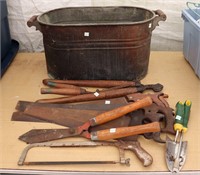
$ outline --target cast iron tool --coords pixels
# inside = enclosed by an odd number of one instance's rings
[[[117,108],[107,112],[101,114],[91,119],[90,119],[82,125],[78,127],[74,128],[62,129],[46,129],[32,130],[19,137],[19,139],[24,141],[28,143],[32,143],[41,142],[59,139],[68,137],[77,136],[82,136],[86,138],[88,138],[92,140],[108,140],[118,138],[145,133],[150,132],[158,132],[160,131],[160,127],[159,122],[154,122],[149,124],[131,127],[112,128],[95,132],[89,132],[88,129],[92,126],[100,125],[109,121],[113,120],[133,111],[145,106],[152,104],[152,101],[150,97],[147,97],[143,99],[125,106]]]
[[[190,100],[186,100],[185,103],[183,103],[179,101],[176,105],[176,118],[174,126],[174,129],[176,132],[175,140],[173,141],[168,137],[167,136],[166,143],[166,160],[168,168],[168,169],[172,172],[178,173],[182,168],[184,164],[186,159],[187,141],[182,141],[183,139],[183,133],[187,131],[187,128],[189,117],[191,105],[191,101]],[[178,138],[180,138],[179,142],[178,143]]]
[[[167,108],[159,106],[153,103],[152,105],[142,108],[142,110],[134,111],[131,113],[131,117],[130,126],[132,126],[149,123],[157,121],[162,123],[163,125],[160,132],[149,133],[145,133],[143,134],[145,138],[150,139],[152,139],[157,142],[161,143],[165,143],[167,141],[162,139],[161,138],[161,133],[166,133],[175,134],[174,131],[173,127],[174,117],[170,108]],[[164,123],[163,120],[166,120]]]

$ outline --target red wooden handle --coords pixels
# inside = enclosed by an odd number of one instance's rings
[[[118,118],[122,116],[135,110],[139,109],[143,107],[148,106],[152,104],[152,99],[149,97],[145,97],[147,98],[143,98],[143,99],[133,103],[129,104],[125,106],[120,107],[107,112],[103,113],[99,115],[94,118],[91,119],[91,126],[99,125],[107,122]]]
[[[51,82],[66,84],[69,84],[78,86],[93,87],[97,87],[108,88],[121,85],[134,86],[137,84],[138,84],[138,82],[130,81],[124,81],[108,80],[64,80],[48,79],[44,79],[43,81],[45,84],[50,81]]]
[[[44,84],[51,87],[59,88],[63,88],[78,89],[83,89],[81,87],[73,85],[67,84],[58,83],[49,81],[43,81]]]
[[[41,94],[53,94],[68,95],[78,95],[86,93],[86,90],[82,89],[78,89],[64,88],[41,88]]]
[[[96,132],[92,132],[90,133],[91,137],[91,140],[107,140],[119,138],[135,135],[147,133],[152,132],[159,132],[160,130],[160,126],[159,122],[152,122],[152,123],[141,125],[129,127],[114,128],[103,130],[98,131]]]

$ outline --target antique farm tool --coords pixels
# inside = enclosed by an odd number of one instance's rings
[[[120,97],[126,96],[126,95],[139,92],[142,92],[148,89],[151,89],[156,91],[157,92],[162,90],[163,86],[160,84],[155,84],[153,85],[143,85],[136,87],[131,87],[116,89],[112,90],[114,89],[103,91],[97,91],[93,93],[85,94],[69,97],[63,97],[47,99],[43,99],[37,100],[37,102],[42,103],[67,103],[82,102],[95,100],[104,99],[108,99]]]
[[[153,84],[144,85],[137,81],[124,81],[106,80],[62,80],[48,79],[44,79],[43,82],[46,85],[52,87],[59,88],[76,89],[81,90],[82,93],[85,93],[89,91],[83,92],[86,89],[79,87],[80,86],[97,88],[109,88],[100,91],[107,91],[111,90],[124,88],[131,87],[138,87],[145,86],[146,89],[150,89],[154,91],[155,92],[159,92],[163,89],[163,85],[159,84],[161,83]],[[95,91],[99,91],[98,89]],[[77,85],[79,85],[78,86],[74,86]],[[71,83],[73,84],[68,84]],[[89,92],[91,93],[93,92]]]
[[[129,127],[112,128],[104,130],[100,130],[95,132],[88,132],[88,126],[82,126],[78,128],[60,129],[34,129],[30,131],[19,137],[19,139],[26,142],[27,143],[35,143],[48,141],[55,140],[68,137],[80,136],[93,140],[107,140],[120,138],[135,135],[144,134],[142,133],[159,132],[160,130],[160,126],[159,122],[152,122],[152,123],[135,126]]]
[[[167,97],[168,99],[168,95],[160,92],[158,93],[149,93],[145,94],[141,93],[136,93],[130,94],[126,96],[122,97],[109,99],[103,100],[90,101],[82,103],[75,103],[51,104],[41,103],[26,101],[18,101],[18,102],[15,108],[18,111],[23,112],[25,111],[27,107],[33,106],[37,106],[49,108],[57,108],[70,109],[85,110],[89,110],[104,111],[109,110],[128,104],[129,102],[133,102],[144,98],[148,96],[151,97],[152,100],[156,105],[164,107],[169,107],[169,105],[166,100]]]
[[[97,126],[91,128],[90,131],[96,131],[109,128],[118,127],[139,125],[146,123],[143,121],[150,121],[150,122],[163,120],[171,122],[165,122],[167,130],[165,128],[161,128],[161,131],[164,132],[171,128],[170,134],[173,130],[174,132],[173,128],[169,127],[170,123],[173,123],[174,117],[172,114],[172,110],[165,99],[168,98],[168,94],[158,93],[148,94],[134,93],[124,97],[105,100],[100,100],[87,102],[83,103],[73,104],[52,104],[38,103],[23,101],[18,101],[16,108],[19,111],[13,113],[12,120],[23,121],[33,121],[40,122],[44,121],[51,122],[64,126],[71,127],[76,127],[83,124],[87,120],[95,116],[95,112],[98,114],[115,108],[124,105],[128,104],[130,102],[139,100],[144,98],[150,96],[153,102],[153,104],[147,107],[142,108],[127,115],[119,118],[107,123]],[[137,143],[140,149],[134,152],[138,158],[142,161],[143,165],[146,166],[150,165],[154,161],[149,154],[142,148],[137,140],[138,135],[126,137],[117,140],[122,141],[126,142],[128,141],[132,142]],[[159,138],[160,134],[156,134],[152,133],[144,136],[149,139],[153,139],[158,142],[164,142]],[[159,114],[163,113],[163,115]]]
[[[22,101],[18,101],[16,108],[19,112],[14,112],[12,116],[12,120],[17,121],[32,121],[39,122],[44,121],[58,124],[63,126],[72,127],[76,127],[83,124],[84,122],[97,115],[105,111],[111,110],[120,106],[129,104],[127,102],[136,101],[142,99],[149,96],[153,99],[153,104],[147,107],[144,107],[139,110],[133,112],[128,115],[124,116],[102,125],[93,127],[92,126],[91,131],[96,131],[115,127],[119,127],[139,125],[146,123],[146,121],[152,122],[157,121],[162,122],[164,119],[164,124],[161,129],[161,132],[165,132],[167,133],[174,134],[173,124],[174,120],[173,110],[170,108],[165,98],[169,97],[165,94],[161,93],[147,94],[143,94],[137,93],[129,95],[125,98],[116,98],[108,100],[101,100],[84,103],[74,104],[49,104],[37,103]],[[144,134],[146,138],[150,139],[154,139],[155,141],[164,142],[164,141],[160,139],[160,134],[151,133],[153,134]],[[134,140],[133,138],[128,140]]]
[[[88,138],[92,140],[106,140],[118,138],[145,133],[150,132],[156,132],[160,131],[160,126],[158,122],[154,122],[149,124],[138,126],[130,127],[112,128],[110,129],[93,132],[89,132],[88,130],[91,126],[100,125],[109,121],[113,120],[122,116],[128,113],[138,109],[142,107],[150,105],[152,101],[150,97],[147,97],[143,99],[125,106],[117,108],[107,112],[100,114],[84,123],[84,124],[80,126],[75,128],[61,129],[52,129],[44,130],[46,129],[38,130],[32,130],[25,134],[21,136],[20,137],[19,139],[24,141],[28,143],[32,143],[48,141],[57,139],[62,138],[74,136],[82,136]]]
[[[82,142],[71,142],[67,141],[69,142],[50,142],[38,143],[30,144],[26,147],[24,149],[19,159],[18,164],[19,165],[50,165],[69,164],[114,164],[118,163],[129,166],[130,164],[130,160],[129,158],[125,158],[125,150],[129,150],[134,152],[137,156],[143,163],[144,166],[148,166],[152,164],[153,160],[152,156],[147,153],[146,151],[141,148],[139,142],[135,141],[110,141],[94,142],[90,141]],[[46,161],[40,162],[42,161],[32,162],[26,162],[25,160],[29,150],[32,148],[39,147],[48,147],[52,148],[65,147],[96,147],[98,146],[113,146],[118,148],[119,152],[119,160],[117,161],[67,161]]]
[[[175,140],[173,141],[168,137],[167,136],[166,147],[166,160],[168,168],[171,172],[173,172],[178,173],[184,165],[186,158],[187,141],[183,141],[183,133],[187,131],[187,128],[189,117],[191,105],[191,101],[190,100],[186,100],[185,103],[183,103],[179,101],[176,105],[176,117],[174,127],[174,129],[176,132]],[[179,141],[178,143],[178,138],[180,138]]]

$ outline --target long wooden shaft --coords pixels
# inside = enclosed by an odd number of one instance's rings
[[[86,90],[84,89],[79,89],[63,88],[41,88],[41,94],[52,94],[67,95],[76,95],[85,94],[86,92]]]
[[[154,122],[152,123],[141,125],[129,127],[113,128],[108,129],[90,133],[91,137],[91,140],[107,140],[120,138],[129,136],[141,134],[153,132],[160,132],[160,126],[159,122]]]
[[[48,99],[43,99],[37,100],[37,102],[42,103],[67,103],[80,102],[96,100],[103,99],[107,99],[120,97],[125,96],[129,94],[130,94],[145,90],[142,88],[144,87],[137,87],[133,88],[126,88],[113,90],[111,91],[97,92],[89,94],[85,94],[69,97],[54,98]]]
[[[152,104],[152,99],[150,97],[146,97],[146,98],[139,100],[136,102],[131,103],[127,105],[120,107],[117,108],[110,111],[108,111],[98,115],[94,118],[90,119],[92,122],[91,121],[91,126],[99,125],[107,122],[118,118],[126,114],[141,108],[144,107],[148,106]]]
[[[44,79],[43,82],[45,84],[47,84],[47,82],[52,82],[56,83],[69,84],[78,86],[91,87],[96,87],[107,88],[121,85],[125,85],[134,86],[141,83],[137,82],[131,81],[125,81],[109,80],[62,80],[48,79]]]

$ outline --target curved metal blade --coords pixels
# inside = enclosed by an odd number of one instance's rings
[[[181,145],[180,152],[179,156],[177,157],[178,163],[178,164],[176,167],[174,164],[173,171],[173,172],[178,173],[182,168],[185,162],[186,158],[187,143],[187,141],[183,141]]]
[[[173,172],[174,163],[176,154],[177,154],[177,144],[173,141],[167,136],[166,139],[166,154],[165,156],[168,169],[172,172]]]
[[[172,172],[179,172],[182,168],[185,162],[186,158],[187,141],[183,141],[181,145],[180,151],[180,155],[178,155],[178,153],[179,143],[177,143],[173,141],[168,137],[166,139],[166,161],[168,169]],[[175,163],[174,165],[176,159],[178,159],[179,162],[178,167],[175,167]],[[180,157],[177,157],[178,156]]]

